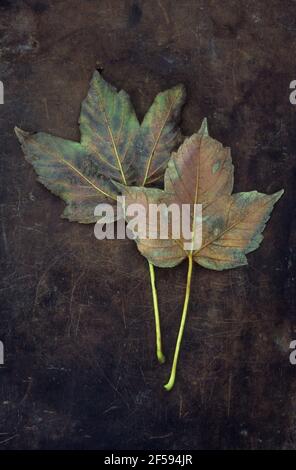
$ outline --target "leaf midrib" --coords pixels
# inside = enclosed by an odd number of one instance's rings
[[[228,232],[237,225],[242,222],[248,216],[251,211],[251,209],[250,209],[238,220],[237,220],[214,238],[212,239],[208,242],[203,245],[200,249],[195,251],[193,254],[194,256],[200,252],[200,251],[208,246],[217,240],[221,238],[224,234]],[[263,206],[267,205],[270,201],[268,199],[263,205]]]
[[[103,102],[101,93],[99,88],[98,86],[99,102],[99,107],[100,107],[104,117],[105,123],[107,127],[112,144],[115,156],[117,160],[118,165],[118,169],[121,175],[124,185],[128,185],[125,177],[120,159],[115,142],[113,136],[112,130],[110,126],[107,114]]]
[[[64,158],[59,159],[58,157],[58,161],[60,161],[67,165],[68,166],[75,172],[91,186],[97,191],[105,195],[105,196],[114,200],[116,200],[117,199],[113,196],[109,194],[97,186],[88,178],[82,173],[74,166],[69,162],[63,159]]]
[[[155,151],[163,131],[166,124],[171,113],[173,106],[179,97],[180,96],[180,92],[179,92],[175,99],[171,100],[170,106],[166,116],[155,141],[149,156],[144,177],[142,184],[144,187],[148,178],[150,168],[154,154]]]

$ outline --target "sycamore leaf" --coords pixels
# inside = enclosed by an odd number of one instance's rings
[[[269,196],[255,191],[231,195],[233,187],[233,168],[229,149],[225,148],[209,136],[205,119],[199,132],[184,142],[176,153],[172,155],[165,173],[165,190],[120,186],[120,190],[125,197],[124,206],[125,215],[129,228],[136,237],[138,248],[151,264],[161,267],[172,267],[180,263],[183,259],[188,258],[188,270],[184,303],[169,380],[164,386],[168,392],[174,387],[180,351],[188,310],[194,261],[204,267],[216,270],[230,269],[247,264],[246,254],[258,248],[263,238],[262,233],[275,203],[282,196],[283,190]],[[185,237],[183,219],[187,219],[190,228]],[[182,214],[185,206],[187,210],[187,215]],[[179,227],[179,234],[176,230],[176,220]],[[200,213],[198,204],[202,206],[202,213]],[[188,232],[190,236],[189,244],[187,238]],[[161,216],[155,218],[155,213]],[[162,230],[165,226],[167,231]]]
[[[129,148],[139,128],[139,124],[127,94],[123,91],[117,92],[115,88],[105,82],[97,71],[93,76],[88,94],[82,105],[80,120],[81,138],[81,143],[63,139],[43,132],[30,134],[17,128],[15,130],[27,160],[31,163],[39,176],[38,180],[56,195],[65,201],[67,205],[62,217],[81,223],[94,223],[97,219],[94,215],[94,208],[101,202],[114,202],[118,193],[110,179],[121,181],[125,184],[132,184],[134,171],[133,171]]]
[[[184,85],[178,85],[174,87],[158,94],[150,108],[146,114],[136,136],[131,152],[136,155],[135,165],[136,179],[136,183],[140,186],[145,186],[157,181],[162,177],[171,153],[181,141],[181,135],[179,127],[177,125],[180,118],[180,111],[184,103],[186,95]]]
[[[143,185],[152,183],[162,177],[171,152],[180,141],[180,129],[176,126],[185,97],[184,87],[180,85],[159,94],[149,110],[140,126],[129,97],[123,90],[119,92],[102,78],[98,71],[94,71],[88,94],[82,104],[79,122],[81,135],[81,143],[66,140],[44,133],[29,134],[17,128],[15,130],[24,152],[26,158],[33,166],[41,183],[67,203],[62,216],[69,220],[84,223],[95,223],[94,208],[101,202],[114,202],[118,193],[111,180],[128,185],[136,183]],[[153,297],[156,327],[157,356],[160,362],[165,361],[161,348],[161,341],[159,317],[153,265],[149,263],[149,267]],[[110,222],[114,221],[119,215],[114,216]]]
[[[158,95],[140,126],[128,95],[123,90],[119,92],[102,78],[99,72],[95,71],[92,78],[88,94],[82,104],[80,118],[81,143],[67,140],[42,132],[31,134],[16,128],[16,134],[21,144],[26,158],[33,166],[39,176],[38,180],[55,194],[63,199],[68,204],[62,216],[69,220],[84,223],[92,223],[96,221],[94,210],[97,204],[108,199],[110,203],[115,200],[118,192],[110,180],[118,181],[124,184],[132,184],[136,179],[144,184],[151,183],[151,177],[160,178],[163,174],[171,151],[179,140],[180,132],[175,123],[179,117],[180,110],[185,98],[185,92],[182,84]]]
[[[15,131],[20,142],[26,158],[33,166],[38,175],[38,179],[45,187],[65,201],[67,205],[61,217],[82,223],[93,223],[97,221],[94,215],[94,209],[99,202],[116,200],[117,191],[112,183],[101,175],[98,170],[97,161],[84,150],[79,143],[69,141],[44,133],[30,134],[15,127]]]
[[[283,190],[271,195],[260,194],[256,191],[231,195],[233,184],[233,167],[231,161],[230,151],[208,135],[206,121],[204,121],[199,132],[186,140],[181,146],[177,152],[172,155],[165,173],[165,191],[153,189],[130,187],[121,189],[126,198],[125,204],[127,208],[132,203],[142,204],[148,213],[150,204],[159,204],[159,211],[164,219],[166,218],[169,225],[169,239],[159,239],[159,224],[147,217],[145,221],[143,234],[139,231],[137,239],[137,244],[140,251],[150,262],[159,267],[171,267],[177,265],[184,259],[190,256],[199,264],[207,268],[218,270],[228,269],[247,264],[246,254],[256,249],[263,238],[261,234],[275,203],[281,197]],[[191,213],[190,228],[194,238],[197,218],[194,208],[194,204],[202,204],[202,244],[197,250],[187,248],[181,234],[179,239],[172,238],[171,219],[167,215],[166,207],[175,204],[181,209],[182,204],[191,204]]]

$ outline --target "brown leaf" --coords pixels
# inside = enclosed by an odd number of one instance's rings
[[[145,233],[139,235],[137,239],[138,248],[149,261],[160,267],[173,267],[189,256],[193,256],[194,261],[207,268],[219,270],[232,268],[247,264],[246,254],[258,248],[263,237],[261,234],[275,203],[281,197],[283,190],[269,196],[255,191],[231,195],[233,185],[233,169],[230,151],[208,135],[206,121],[204,121],[199,132],[186,140],[181,146],[177,152],[172,155],[165,173],[165,191],[130,187],[121,189],[126,196],[126,206],[132,203],[143,204],[148,212],[150,204],[159,204],[159,211],[164,219],[169,221],[168,239],[159,239],[160,224],[152,226],[153,221],[150,217],[146,218]],[[182,234],[177,240],[172,237],[172,221],[167,212],[167,207],[171,204],[176,204],[181,214],[182,204],[189,204],[191,209],[190,224],[190,230],[193,234],[192,243],[196,235],[197,221],[197,215],[194,208],[196,204],[202,204],[202,243],[198,249],[188,249]],[[149,228],[153,231],[153,236],[146,237]],[[166,203],[162,208],[161,203]],[[131,216],[126,219],[131,220]]]
[[[176,199],[183,203],[194,204],[206,204],[221,195],[228,194],[230,195],[233,189],[233,168],[230,151],[229,147],[225,147],[219,142],[208,135],[207,119],[204,119],[199,132],[186,139],[175,154],[173,153],[165,173],[165,190],[169,193],[173,193]]]

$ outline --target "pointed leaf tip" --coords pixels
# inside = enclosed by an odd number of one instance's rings
[[[285,191],[283,190],[285,189],[282,189],[280,190],[275,193],[274,194],[275,198],[275,202],[276,202],[281,198]]]
[[[207,118],[203,118],[201,126],[198,132],[198,134],[206,136],[210,135],[209,134],[208,129],[208,125]]]
[[[29,136],[31,134],[28,132],[24,131],[16,126],[14,127],[14,131],[18,139],[21,144],[24,142],[25,138]]]
[[[182,83],[180,83],[178,84],[172,88],[172,90],[174,89],[178,91],[182,94],[184,100],[186,97],[186,89],[184,84]]]

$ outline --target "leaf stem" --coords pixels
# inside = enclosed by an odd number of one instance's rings
[[[162,351],[162,343],[161,336],[160,319],[159,314],[158,303],[157,292],[155,284],[155,276],[154,265],[148,261],[149,265],[149,268],[151,284],[153,299],[154,312],[155,318],[156,340],[156,352],[158,360],[161,364],[165,362],[165,357]]]
[[[173,387],[175,382],[177,365],[180,351],[180,348],[184,331],[185,324],[187,315],[188,306],[190,295],[191,282],[193,262],[192,253],[188,257],[188,271],[187,278],[186,291],[183,309],[180,326],[176,344],[173,362],[172,366],[171,373],[169,380],[163,387],[169,392]]]

